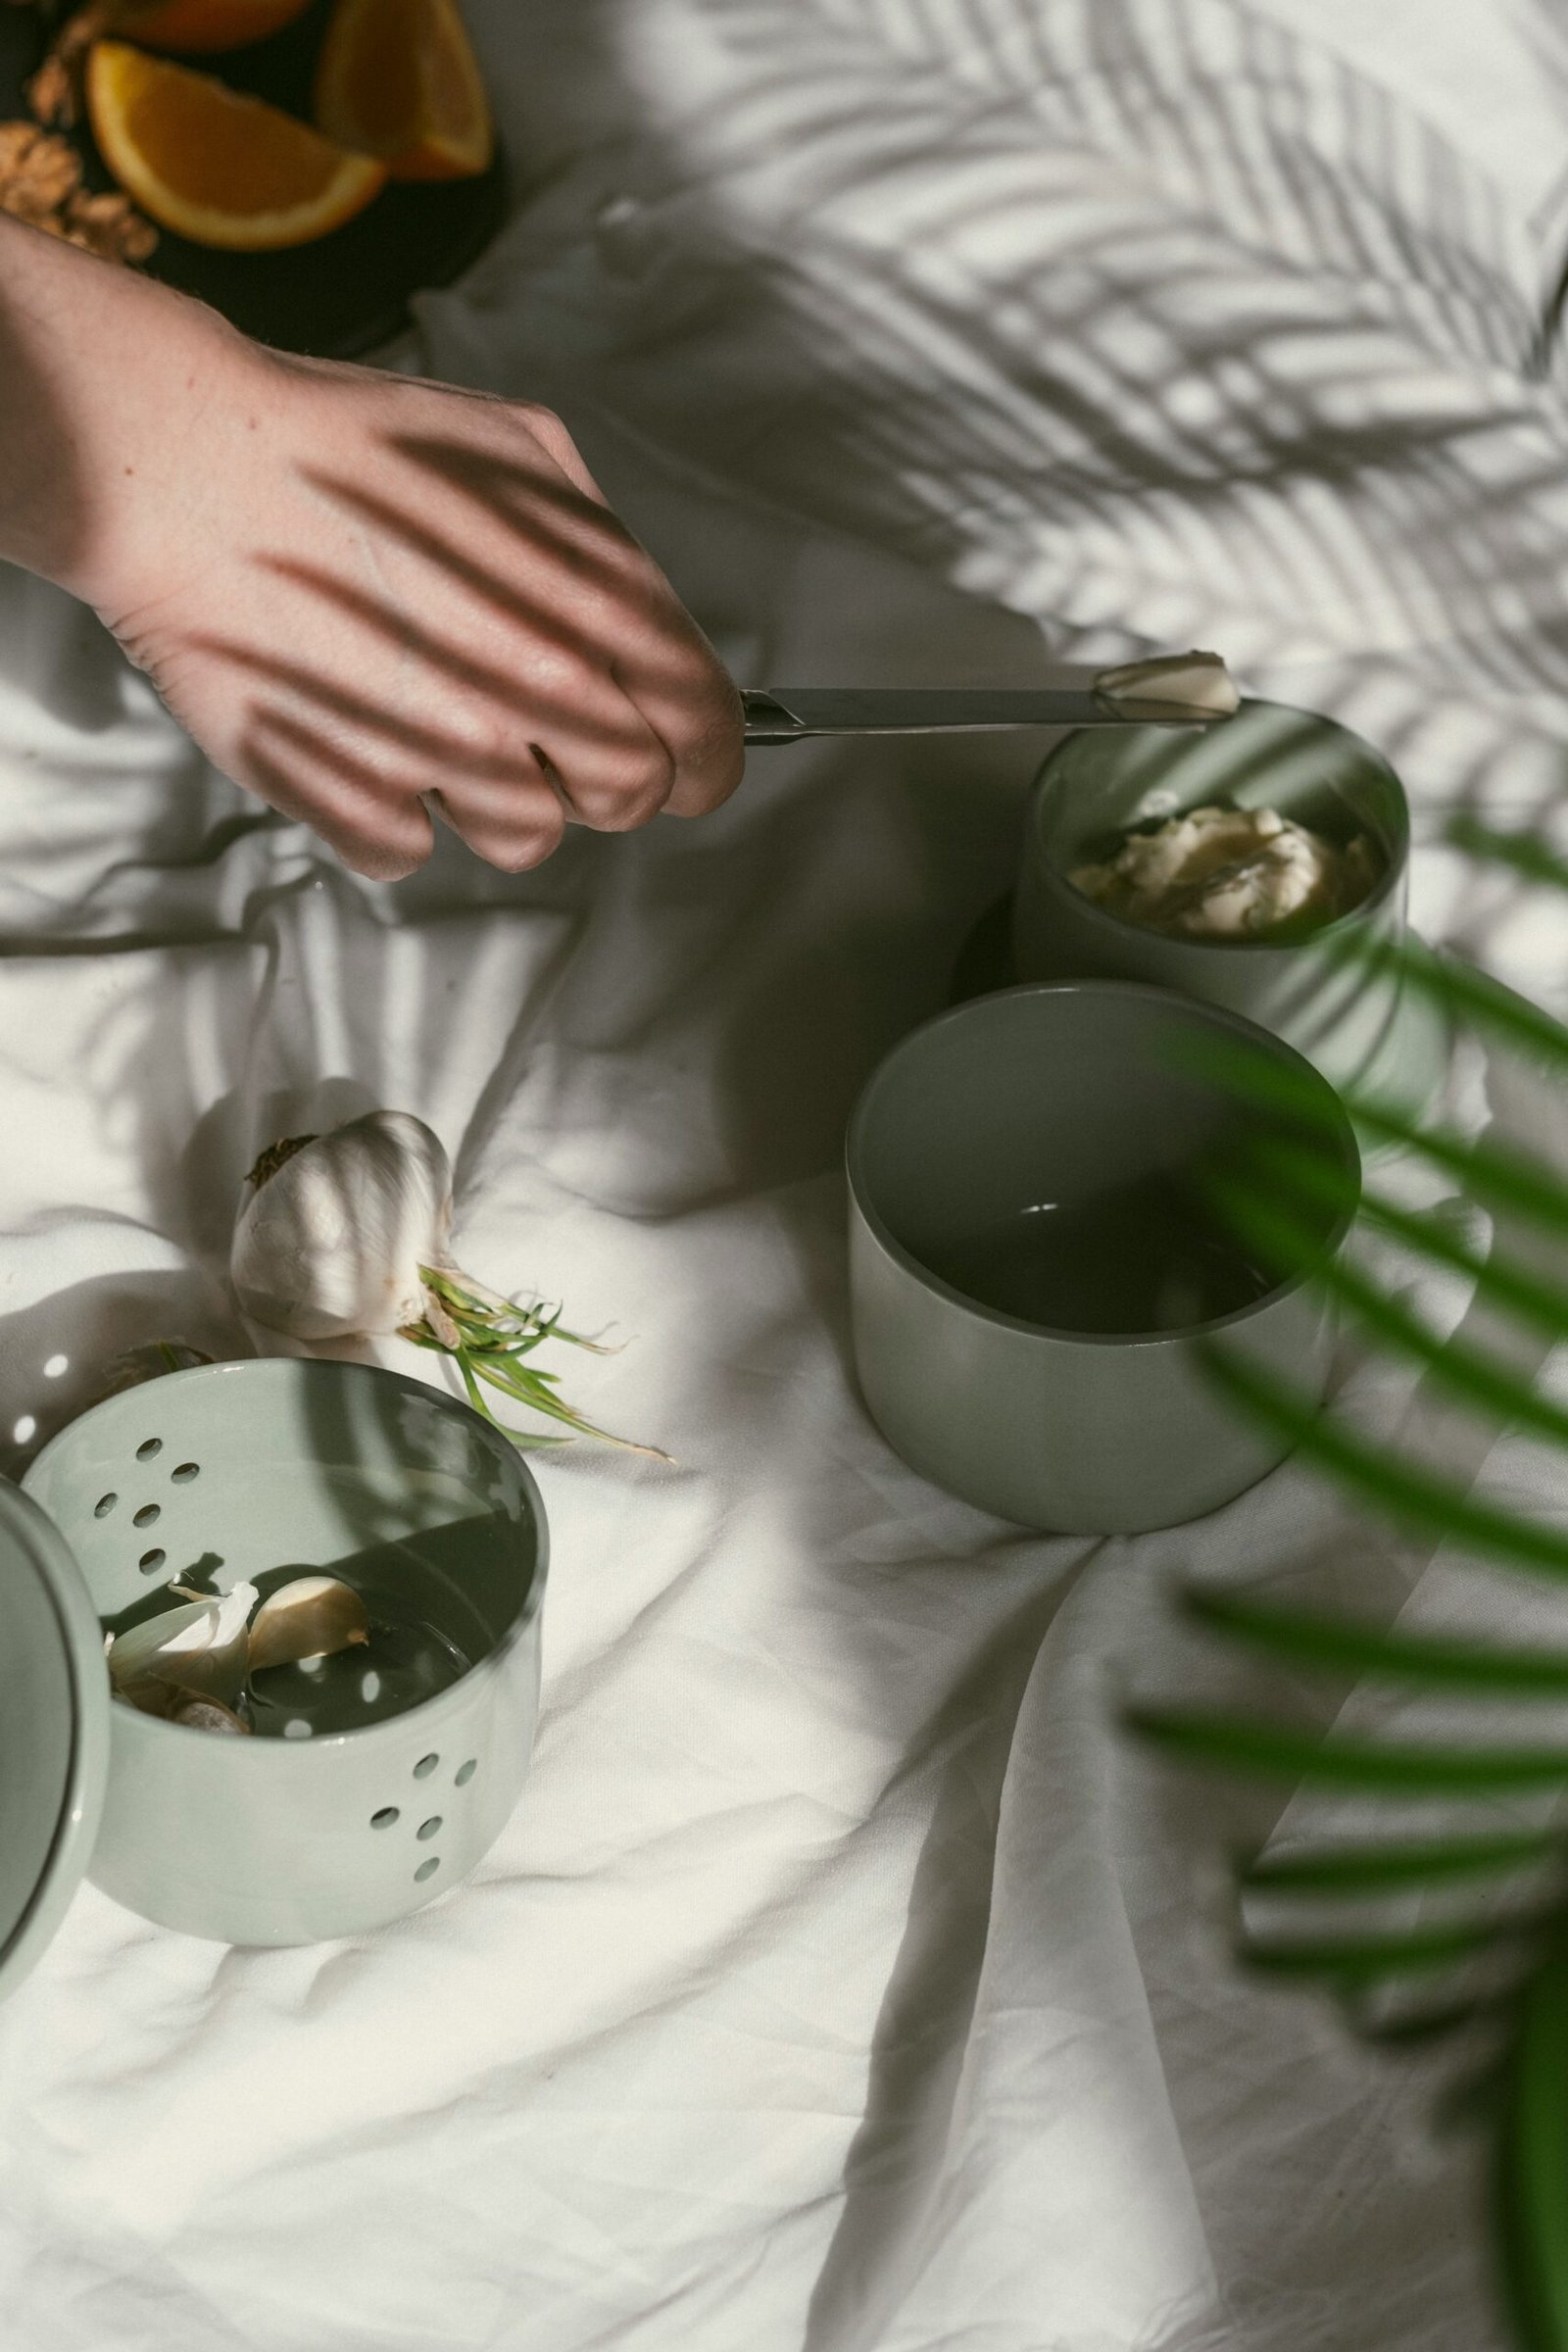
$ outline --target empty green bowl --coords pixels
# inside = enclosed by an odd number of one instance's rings
[[[847,1141],[853,1339],[861,1392],[882,1432],[909,1464],[952,1493],[1025,1526],[1075,1533],[1128,1533],[1172,1525],[1210,1510],[1251,1485],[1284,1456],[1290,1440],[1244,1417],[1212,1379],[1205,1352],[1218,1344],[1315,1404],[1327,1379],[1333,1321],[1315,1273],[1339,1250],[1359,1199],[1360,1163],[1352,1129],[1336,1094],[1299,1054],[1252,1023],[1165,990],[1118,981],[1014,988],[957,1005],[905,1039],[877,1068],[856,1107]],[[1283,1261],[1262,1256],[1215,1207],[1214,1184],[1250,1174],[1257,1153],[1287,1145],[1308,1162],[1303,1245]]]

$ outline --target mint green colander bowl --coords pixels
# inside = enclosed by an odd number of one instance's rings
[[[343,1728],[290,1718],[296,1737],[229,1737],[164,1722],[102,1694],[109,1727],[107,1789],[87,1875],[109,1895],[152,1920],[192,1935],[241,1944],[291,1944],[365,1933],[402,1917],[460,1883],[478,1864],[514,1809],[526,1775],[537,1714],[547,1525],[535,1483],[511,1444],[468,1407],[393,1374],[357,1365],[271,1358],[203,1367],[151,1381],[91,1409],[41,1451],[22,1484],[64,1538],[101,1621],[121,1626],[176,1578],[216,1592],[287,1573],[329,1573],[367,1592],[373,1621],[385,1609],[416,1666],[424,1646],[450,1680],[400,1710]]]

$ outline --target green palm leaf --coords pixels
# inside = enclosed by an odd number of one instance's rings
[[[1395,1843],[1385,1842],[1317,1847],[1287,1855],[1261,1854],[1238,1865],[1237,1881],[1244,1889],[1301,1894],[1343,1894],[1354,1897],[1391,1888],[1429,1886],[1515,1872],[1523,1866],[1561,1859],[1561,1841],[1556,1832],[1542,1830]]]
[[[1568,1575],[1568,1538],[1506,1508],[1476,1499],[1467,1490],[1354,1435],[1331,1419],[1321,1418],[1316,1402],[1287,1381],[1240,1355],[1240,1351],[1211,1341],[1203,1351],[1210,1376],[1241,1411],[1291,1441],[1298,1450],[1357,1496],[1409,1530],[1447,1539],[1488,1559],[1559,1577]]]
[[[1501,1791],[1568,1786],[1568,1745],[1500,1747],[1481,1744],[1442,1745],[1290,1731],[1271,1722],[1187,1708],[1168,1710],[1145,1706],[1126,1710],[1128,1727],[1194,1761],[1261,1776],[1405,1795],[1489,1797]]]
[[[1182,1594],[1183,1607],[1191,1621],[1298,1664],[1353,1670],[1387,1679],[1532,1696],[1568,1697],[1568,1653],[1517,1648],[1478,1642],[1474,1638],[1391,1633],[1339,1618],[1258,1602],[1229,1591],[1197,1588]]]
[[[1496,2169],[1496,2198],[1504,2278],[1516,2332],[1526,2352],[1560,2352],[1568,2304],[1568,1957],[1559,1945],[1537,1971],[1522,2002],[1520,2026],[1509,2068]]]
[[[1361,1990],[1392,1978],[1447,1966],[1509,1941],[1539,1941],[1560,1930],[1560,1913],[1546,1909],[1511,1914],[1494,1914],[1402,1933],[1341,1937],[1315,1936],[1299,1941],[1252,1939],[1241,1947],[1246,1964],[1255,1971],[1281,1975],[1325,1977]]]
[[[1558,1811],[1568,1793],[1568,1746],[1552,1739],[1496,1739],[1494,1712],[1568,1698],[1568,1647],[1526,1647],[1452,1632],[1414,1632],[1202,1587],[1180,1596],[1188,1621],[1207,1637],[1304,1674],[1384,1684],[1410,1707],[1445,1699],[1445,1737],[1318,1729],[1234,1709],[1142,1701],[1126,1711],[1131,1729],[1189,1766],[1352,1795],[1367,1825],[1347,1838],[1341,1805],[1336,1836],[1241,1858],[1234,1877],[1247,1905],[1241,1949],[1250,1967],[1283,1981],[1315,1982],[1341,2000],[1357,2033],[1383,2043],[1429,2041],[1487,2019],[1500,2038],[1501,2061],[1468,2104],[1494,2134],[1494,2246],[1510,2325],[1522,2352],[1568,2352],[1568,1826],[1476,1821],[1473,1809],[1522,1803]],[[1347,1102],[1364,1136],[1426,1163],[1495,1223],[1490,1247],[1455,1229],[1447,1212],[1410,1208],[1378,1184],[1363,1199],[1361,1223],[1409,1261],[1461,1276],[1516,1331],[1552,1342],[1568,1336],[1568,1280],[1548,1260],[1568,1260],[1568,1185],[1549,1159],[1493,1136],[1474,1137],[1425,1122],[1397,1104],[1354,1098]],[[1286,1439],[1356,1505],[1475,1564],[1559,1580],[1568,1572],[1568,1512],[1562,1530],[1355,1430],[1233,1342],[1215,1339],[1203,1352],[1208,1374],[1238,1411]],[[1498,1348],[1441,1334],[1363,1267],[1345,1255],[1311,1275],[1361,1344],[1420,1369],[1422,1383],[1496,1430],[1515,1429],[1568,1459],[1568,1406],[1534,1385]],[[1223,1073],[1240,1101],[1279,1115],[1277,1138],[1224,1174],[1216,1193],[1242,1244],[1267,1263],[1308,1265],[1330,1177],[1301,1128],[1304,1103],[1288,1077],[1243,1054]],[[1568,1070],[1568,1029],[1486,975],[1414,945],[1373,950],[1367,977],[1390,973],[1545,1075]],[[1448,829],[1455,844],[1536,886],[1568,893],[1568,861],[1532,835],[1499,833],[1466,818]],[[1465,1815],[1418,1836],[1408,1826],[1411,1803]],[[1454,1706],[1468,1700],[1489,1707],[1484,1732],[1454,1731]]]

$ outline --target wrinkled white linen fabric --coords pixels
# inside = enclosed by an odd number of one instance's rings
[[[458,1163],[460,1256],[496,1286],[538,1286],[630,1345],[575,1381],[599,1414],[674,1451],[673,1472],[585,1450],[541,1465],[554,1544],[541,1738],[524,1800],[473,1885],[383,1936],[295,1952],[229,1951],[152,1930],[89,1888],[0,2022],[0,2311],[16,2352],[1474,2352],[1494,2341],[1474,2144],[1429,2129],[1441,2062],[1369,2060],[1319,2004],[1244,1982],[1230,1966],[1219,1867],[1226,1839],[1296,1816],[1182,1778],[1117,1734],[1117,1692],[1257,1684],[1173,1633],[1164,1592],[1184,1569],[1436,1617],[1477,1580],[1365,1528],[1297,1466],[1194,1529],[1107,1544],[1030,1537],[936,1493],[892,1457],[858,1404],[848,1367],[838,1143],[853,1095],[884,1046],[942,1002],[964,934],[1006,884],[1034,745],[818,747],[759,757],[742,796],[707,824],[571,841],[539,875],[504,880],[445,841],[425,872],[392,889],[364,883],[207,771],[95,628],[59,597],[0,578],[0,1429],[11,1468],[78,1404],[116,1348],[167,1333],[239,1350],[220,1269],[239,1175],[271,1135],[380,1101],[429,1119]],[[1148,0],[659,0],[639,8],[471,0],[520,175],[517,218],[466,286],[426,300],[399,364],[551,400],[741,674],[760,681],[1029,680],[1048,655],[1217,641],[1254,688],[1335,710],[1391,752],[1417,802],[1417,920],[1560,1001],[1561,928],[1548,902],[1468,873],[1438,837],[1448,809],[1549,818],[1566,742],[1563,392],[1544,326],[1558,260],[1568,80],[1545,0],[1426,7]],[[1452,1428],[1404,1375],[1348,1346],[1335,1409],[1515,1489],[1541,1468]],[[1468,1054],[1459,1105],[1538,1136],[1548,1107],[1527,1072]],[[1490,1624],[1544,1623],[1542,1595],[1485,1579]],[[1398,1275],[1441,1328],[1471,1314],[1460,1285]],[[1263,1686],[1322,1721],[1333,1694]]]

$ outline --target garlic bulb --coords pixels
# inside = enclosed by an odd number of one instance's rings
[[[305,1341],[392,1333],[426,1316],[427,1295],[422,1269],[445,1264],[452,1213],[452,1178],[446,1152],[432,1130],[410,1113],[376,1110],[322,1136],[305,1139],[284,1157],[278,1148],[260,1160],[234,1231],[229,1271],[239,1305],[258,1322]]]
[[[256,1322],[306,1344],[355,1343],[389,1334],[454,1360],[469,1402],[519,1447],[565,1443],[570,1435],[597,1438],[663,1461],[670,1457],[613,1436],[590,1421],[560,1395],[557,1378],[527,1360],[548,1341],[602,1355],[612,1350],[564,1326],[557,1309],[497,1297],[456,1266],[448,1250],[453,1211],[451,1167],[437,1136],[413,1114],[378,1109],[323,1135],[277,1140],[260,1155],[247,1181],[230,1250],[230,1277],[239,1307]],[[487,1388],[557,1425],[567,1435],[519,1430],[500,1420],[482,1391]]]

